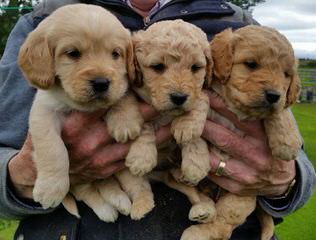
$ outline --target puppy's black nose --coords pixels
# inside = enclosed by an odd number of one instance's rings
[[[278,92],[271,90],[266,90],[265,93],[265,97],[268,103],[273,104],[277,102],[278,102],[278,101],[280,98],[280,94]]]
[[[95,92],[98,93],[102,93],[107,91],[109,87],[110,81],[106,78],[96,78],[92,80],[91,81],[92,87]]]
[[[177,92],[170,94],[170,98],[173,103],[178,106],[182,105],[183,104],[184,104],[188,97],[188,95],[183,93]]]

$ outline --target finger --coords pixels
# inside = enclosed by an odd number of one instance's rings
[[[236,115],[230,111],[229,111],[227,107],[223,101],[220,96],[213,91],[207,91],[206,93],[208,94],[210,102],[210,106],[212,110],[216,110],[215,111],[229,120],[239,129],[243,131],[251,136],[255,136],[257,137],[264,138],[265,135],[263,127],[261,122],[259,121],[240,121]]]
[[[100,146],[104,146],[112,141],[112,139],[108,132],[106,125],[104,122],[97,122],[91,128],[87,128],[85,132],[83,132],[79,135],[76,137],[72,138],[72,140],[67,142],[65,140],[67,147],[70,152],[70,154],[74,159],[87,158],[91,157],[96,151]]]
[[[243,190],[244,192],[244,186],[243,186],[239,183],[235,181],[225,177],[226,176],[221,176],[221,177],[213,175],[209,175],[208,178],[213,182],[222,188],[230,192],[236,194],[240,194]]]
[[[248,152],[249,147],[250,147],[248,143],[244,141],[244,139],[222,126],[215,123],[211,121],[207,121],[204,128],[202,135],[204,138],[226,153],[230,155],[237,156],[237,157],[241,156],[245,156],[244,154]]]
[[[62,133],[63,138],[68,139],[78,135],[81,132],[85,130],[87,126],[89,126],[94,122],[101,120],[105,113],[104,109],[99,111],[91,113],[83,112],[79,112],[75,111],[70,114],[65,120],[63,124]]]
[[[160,144],[166,141],[171,139],[172,137],[172,135],[170,131],[170,125],[166,125],[168,126],[164,126],[159,129],[155,132],[156,138],[156,143],[159,144]]]
[[[83,172],[82,175],[88,177],[88,178],[99,179],[104,179],[110,176],[111,176],[119,171],[120,171],[126,167],[124,161],[120,161],[111,164],[105,167],[101,168],[89,169]]]
[[[256,185],[261,181],[260,180],[257,176],[257,174],[256,169],[253,169],[247,165],[240,161],[232,158],[228,158],[230,159],[225,160],[225,164],[226,164],[224,168],[223,175],[224,176],[237,182],[241,184],[249,186]],[[219,166],[220,161],[220,157],[216,154],[212,152],[210,154],[211,169],[210,174],[214,175]]]
[[[141,102],[143,103],[139,103],[139,109],[145,121],[151,120],[153,118],[159,114],[153,107],[148,104]]]
[[[93,169],[102,168],[125,158],[129,150],[130,144],[131,143],[124,144],[118,143],[114,143],[98,149],[92,158],[88,166],[89,169]]]

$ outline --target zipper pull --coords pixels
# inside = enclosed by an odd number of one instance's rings
[[[150,21],[150,17],[148,16],[147,16],[143,18],[144,26],[147,27],[149,25]]]

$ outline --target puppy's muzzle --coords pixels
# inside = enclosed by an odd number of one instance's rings
[[[107,92],[108,89],[110,84],[110,80],[106,78],[96,78],[92,80],[90,80],[93,91],[97,94],[101,94]]]
[[[178,106],[182,106],[186,101],[188,97],[188,95],[180,92],[176,92],[169,94],[171,102],[175,105]]]
[[[269,105],[270,103],[271,105],[276,103],[278,102],[280,98],[280,94],[277,92],[273,90],[267,90],[263,93],[265,94],[265,99]]]

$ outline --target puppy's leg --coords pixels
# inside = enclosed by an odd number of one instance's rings
[[[115,178],[111,177],[104,180],[96,182],[94,182],[94,184],[104,200],[118,210],[121,214],[126,215],[126,216],[130,214],[131,208],[131,202],[127,194],[123,191],[122,190],[119,184]]]
[[[289,160],[295,160],[302,145],[302,139],[299,132],[297,125],[293,116],[289,109],[286,109],[281,112],[277,114],[274,114],[268,118],[264,120],[264,124],[270,147],[274,158],[288,161]]]
[[[181,181],[186,183],[190,185],[196,185],[201,180],[206,177],[211,167],[210,168],[209,152],[207,144],[202,138],[196,138],[189,142],[185,143],[181,145],[182,151],[182,161],[181,165],[182,175],[182,179]]]
[[[255,210],[256,204],[256,197],[247,197],[239,196],[229,193],[221,197],[215,205],[217,213],[217,216],[214,221],[209,223],[196,225],[190,227],[185,230],[180,240],[217,240],[219,239],[224,240],[228,240],[231,235],[233,230],[238,226],[242,224],[251,213]]]
[[[173,175],[178,175],[178,169],[172,169],[170,174],[167,172],[156,172],[150,173],[150,178],[153,178],[155,180],[161,181],[169,187],[174,189],[182,193],[187,196],[192,205],[189,214],[189,218],[191,221],[195,221],[203,223],[212,221],[216,215],[215,203],[209,198],[203,194],[199,193],[197,189],[194,187],[189,186],[179,182],[175,181]]]
[[[116,105],[112,106],[108,112],[105,119],[106,119],[107,125],[110,135],[114,137],[117,142],[126,142],[130,139],[135,139],[138,135],[139,137],[142,127],[144,121],[140,112],[138,106],[137,102],[134,96],[130,93],[119,101]]]
[[[126,158],[125,164],[130,170],[133,175],[141,176],[151,171],[157,164],[157,154],[156,139],[154,129],[152,125],[148,124],[144,124],[141,134],[131,145],[129,152]]]
[[[142,218],[155,207],[154,198],[151,188],[150,184],[146,178],[135,176],[130,173],[128,169],[125,169],[115,174],[122,187],[124,191],[128,194],[132,201],[131,214],[131,219],[138,220]]]
[[[68,152],[60,136],[61,130],[61,121],[54,110],[50,111],[47,107],[42,105],[38,99],[36,98],[30,114],[30,131],[34,148],[33,157],[37,172],[37,176],[33,191],[33,195],[34,201],[39,202],[44,208],[55,207],[60,204],[68,192],[69,190],[69,177],[68,173],[69,165]]]
[[[172,121],[171,131],[174,137],[178,144],[186,143],[196,138],[200,137],[203,131],[208,112],[209,106],[209,99],[205,93],[201,93],[192,110],[188,113],[178,117]]]
[[[84,184],[73,186],[71,187],[71,191],[77,200],[80,200],[87,204],[95,213],[99,218],[100,219],[106,222],[113,222],[117,219],[118,215],[118,213],[115,208],[104,200],[98,191],[96,186],[92,183],[87,183],[89,184]]]

